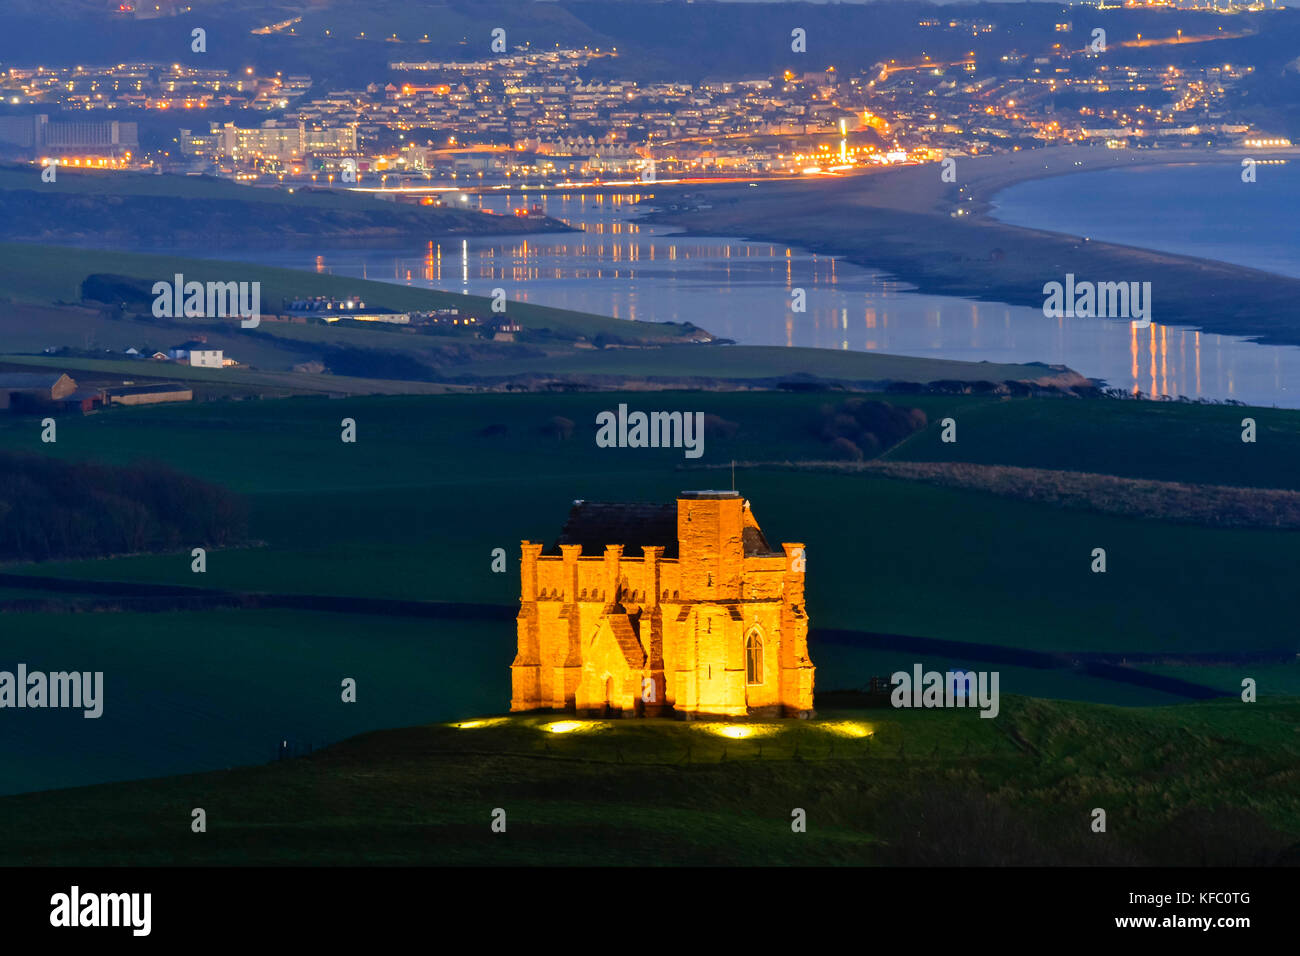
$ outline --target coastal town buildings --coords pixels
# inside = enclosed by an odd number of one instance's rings
[[[43,132],[30,113],[0,118],[0,150],[73,165],[119,164],[224,176],[247,182],[379,187],[649,182],[674,177],[801,175],[842,171],[865,166],[1076,143],[1132,148],[1230,147],[1278,139],[1281,131],[1257,128],[1233,110],[1239,91],[1255,70],[1249,63],[1181,57],[1176,65],[1137,51],[1201,40],[1170,27],[1171,36],[1117,42],[1104,52],[1092,48],[1081,8],[1070,8],[1046,35],[1021,36],[1011,23],[984,17],[920,15],[916,31],[977,48],[945,57],[926,51],[927,42],[867,69],[820,68],[769,75],[693,80],[651,80],[620,69],[616,50],[586,48],[516,49],[500,56],[461,60],[391,59],[383,74],[345,88],[326,87],[308,75],[197,68],[180,64],[124,63],[109,66],[13,67],[0,74],[0,98],[8,108],[40,110],[48,119]],[[218,109],[223,118],[180,126],[167,148],[142,151],[137,145],[136,118],[170,113],[202,120]],[[87,112],[106,117],[94,128],[71,118]],[[997,56],[982,47],[1000,37]]]

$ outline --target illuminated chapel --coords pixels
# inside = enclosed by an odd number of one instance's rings
[[[785,542],[778,551],[770,547],[747,502],[736,491],[683,491],[672,505],[575,502],[554,547],[522,541],[520,609],[517,618],[517,655],[512,665],[512,711],[546,710],[571,711],[590,716],[812,717],[814,667],[808,655],[804,546]]]

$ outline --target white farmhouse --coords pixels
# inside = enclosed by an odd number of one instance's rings
[[[223,368],[223,354],[222,350],[205,349],[203,350],[189,350],[189,364],[193,367]]]

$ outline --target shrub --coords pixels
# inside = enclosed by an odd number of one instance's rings
[[[0,560],[42,560],[67,557],[91,557],[119,553],[229,545],[246,537],[247,511],[243,501],[226,489],[176,471],[163,464],[147,463],[123,467],[67,462],[32,455],[0,454]]]
[[[575,423],[570,419],[560,416],[553,416],[540,428],[543,434],[561,441],[571,439],[575,428]]]
[[[838,457],[845,457],[846,447],[840,442],[846,442],[856,448],[862,456],[874,457],[927,425],[929,420],[921,409],[896,407],[887,403],[854,396],[836,405],[825,404],[820,407],[814,429],[821,439],[831,444]]]
[[[710,438],[721,438],[726,439],[733,438],[739,431],[740,425],[735,422],[714,414],[706,413],[703,418],[704,432]]]
[[[843,437],[838,437],[833,440],[831,447],[837,458],[855,461],[862,461],[864,457],[863,451],[852,441]]]

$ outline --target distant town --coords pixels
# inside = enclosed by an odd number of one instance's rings
[[[1233,114],[1231,96],[1254,67],[1228,61],[1178,66],[1151,62],[1150,49],[1210,43],[1247,36],[1230,16],[1210,34],[1142,35],[1099,48],[1082,15],[1093,7],[1075,6],[1054,24],[1049,48],[980,59],[975,53],[939,61],[923,53],[854,72],[836,69],[701,82],[653,82],[588,76],[593,63],[617,64],[617,50],[518,48],[495,57],[462,61],[391,60],[387,78],[353,89],[323,89],[310,75],[269,75],[159,63],[13,68],[0,75],[0,101],[20,114],[0,117],[0,157],[44,164],[205,174],[247,182],[403,188],[622,183],[693,177],[816,175],[863,167],[1074,143],[1125,148],[1235,146],[1261,151],[1291,146],[1289,139]],[[1003,28],[989,19],[921,14],[916,26],[946,37],[981,37]],[[165,148],[142,149],[137,119],[175,115],[175,134]],[[292,33],[294,20],[265,29]],[[1218,5],[1217,12],[1266,8]],[[247,119],[204,119],[215,112]],[[1181,9],[1212,10],[1206,3]]]

